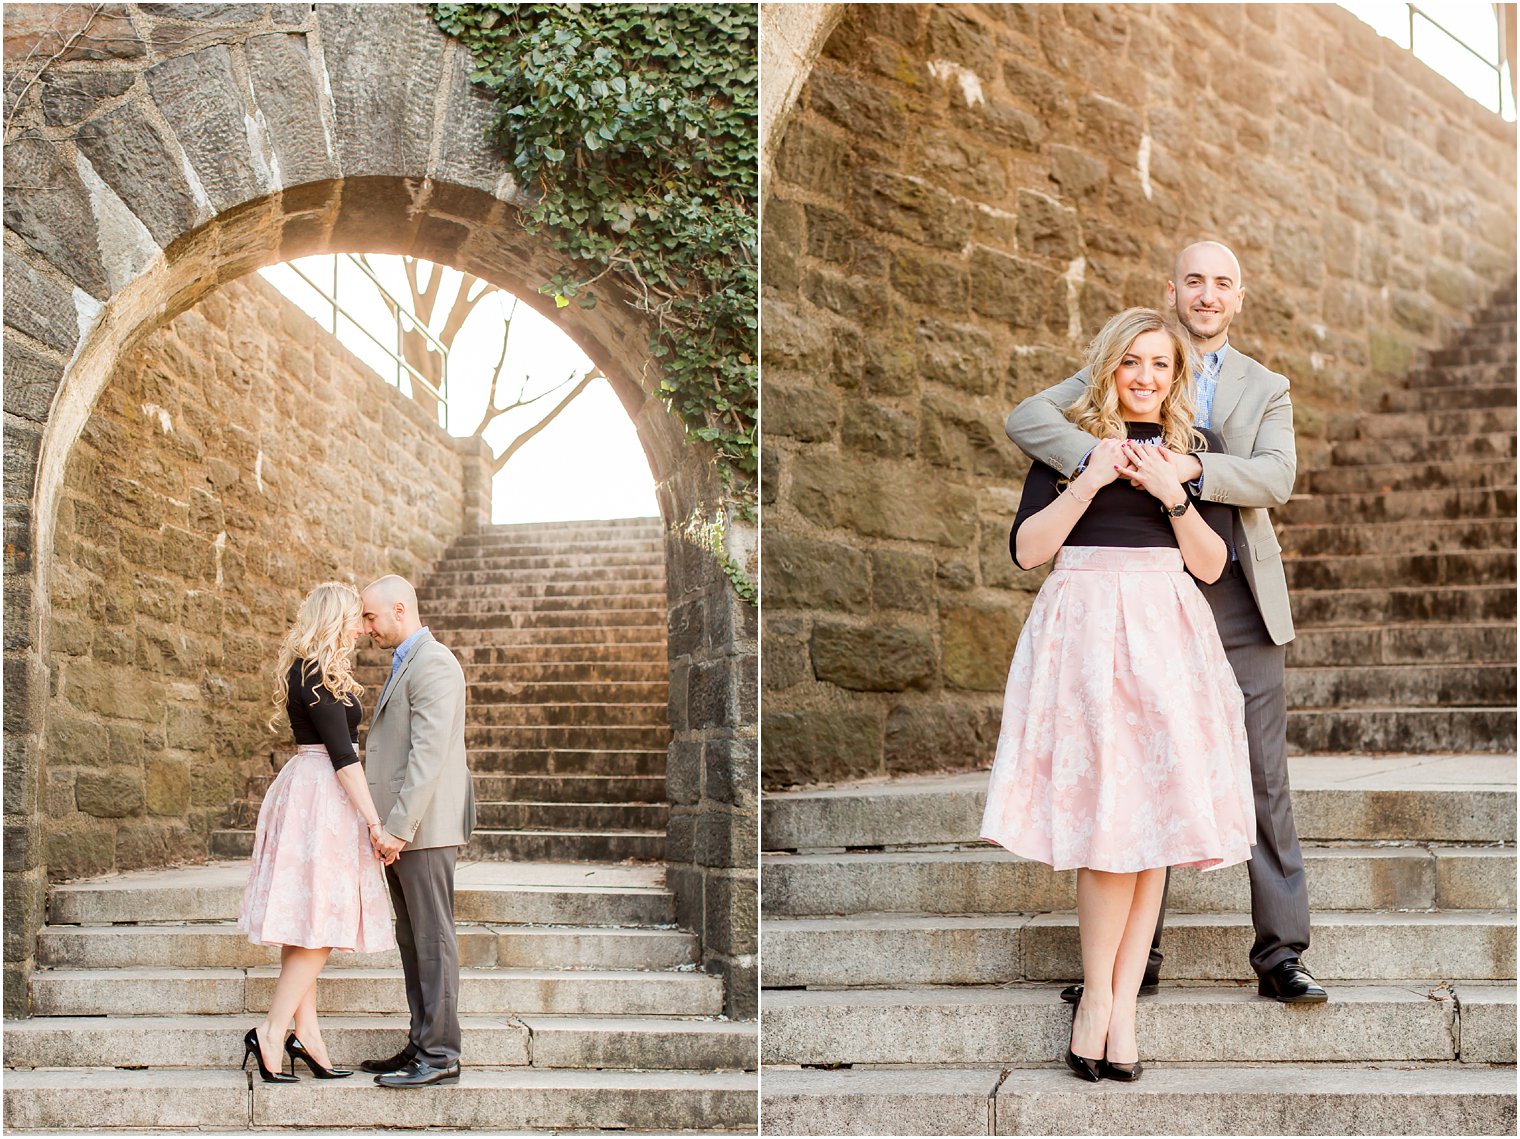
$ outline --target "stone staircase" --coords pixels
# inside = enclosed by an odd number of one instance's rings
[[[1138,1084],[1083,1085],[1060,1064],[1072,1016],[1056,989],[1081,975],[1072,872],[1058,873],[977,840],[987,774],[928,777],[773,795],[763,807],[762,1119],[767,1132],[790,1134],[1513,1134],[1515,1126],[1515,798],[1513,757],[1487,755],[1372,757],[1318,755],[1290,759],[1295,814],[1305,847],[1313,912],[1313,944],[1305,959],[1331,990],[1330,1004],[1294,1007],[1257,997],[1247,961],[1252,936],[1245,866],[1209,874],[1173,872],[1162,993],[1140,1002],[1141,1053],[1151,1067]]]
[[[1360,422],[1360,438],[1333,444],[1328,465],[1302,473],[1294,499],[1276,512],[1297,633],[1288,654],[1289,745],[1298,752],[1508,752],[1516,748],[1516,293],[1512,281],[1450,347],[1439,350]]]
[[[664,775],[668,742],[666,607],[661,521],[638,519],[493,526],[457,539],[418,590],[422,619],[462,663],[468,686],[466,741],[477,794],[477,829],[466,855],[483,859],[574,861],[658,860],[664,858],[667,815]],[[272,775],[255,780],[230,829],[213,834],[214,857],[247,857],[259,803]],[[389,653],[365,647],[359,653],[355,676],[366,686],[365,705],[369,712],[389,673]]]
[[[32,1018],[5,1024],[4,1122],[7,1130],[217,1130],[471,1128],[494,1132],[587,1129],[753,1131],[756,1109],[755,1024],[723,1020],[722,979],[698,971],[696,938],[675,928],[674,900],[657,865],[461,862],[457,878],[464,1072],[458,1084],[408,1093],[378,1088],[362,1073],[341,1081],[315,1081],[269,1086],[239,1069],[242,1035],[267,1007],[277,973],[277,951],[250,945],[234,927],[247,866],[241,861],[54,885],[31,984]],[[317,986],[326,1042],[339,1065],[392,1053],[404,1043],[408,1016],[395,951],[374,955],[334,954]]]
[[[767,1132],[795,1134],[1514,1134],[1516,1125],[1515,850],[1515,313],[1512,283],[1453,346],[1440,351],[1361,423],[1360,439],[1334,444],[1327,467],[1306,472],[1294,500],[1277,512],[1298,633],[1288,658],[1290,782],[1308,869],[1314,939],[1305,959],[1332,991],[1328,1005],[1289,1007],[1257,996],[1247,960],[1252,935],[1247,870],[1173,873],[1162,992],[1140,1003],[1141,1053],[1151,1067],[1138,1084],[1083,1085],[1060,1064],[1072,1018],[1056,989],[1080,976],[1074,877],[978,841],[986,772],[858,784],[769,796],[763,807],[762,1118]]]
[[[239,861],[54,885],[30,991],[33,1018],[5,1024],[4,1118],[7,1129],[356,1129],[440,1127],[497,1131],[583,1129],[753,1131],[756,1114],[756,1025],[722,1019],[722,980],[700,971],[697,938],[676,927],[675,899],[665,884],[666,650],[663,554],[658,520],[495,527],[460,539],[418,591],[424,620],[461,660],[469,687],[468,741],[480,823],[457,874],[464,1074],[458,1085],[409,1094],[377,1088],[367,1076],[273,1087],[240,1070],[242,1034],[266,1008],[277,973],[277,952],[250,944],[235,928],[258,805],[271,777],[260,779],[213,842],[213,855]],[[395,952],[379,955],[334,954],[318,985],[330,1055],[339,1065],[393,1053],[404,1043],[408,1015]],[[366,649],[357,669],[370,708],[389,670],[388,653]]]

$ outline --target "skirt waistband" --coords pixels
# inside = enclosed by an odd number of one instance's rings
[[[1066,546],[1057,551],[1053,566],[1054,570],[1071,571],[1124,572],[1182,572],[1185,566],[1179,549],[1172,547],[1126,547]]]
[[[296,744],[293,756],[310,755],[319,755],[324,758],[330,758],[328,750],[324,744]]]

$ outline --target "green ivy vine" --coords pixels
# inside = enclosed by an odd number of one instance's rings
[[[524,223],[548,233],[572,262],[542,287],[560,304],[596,305],[595,283],[611,274],[656,323],[651,349],[662,365],[661,395],[692,435],[713,445],[725,490],[741,516],[753,519],[758,456],[757,264],[757,6],[749,4],[488,4],[432,4],[432,17],[443,31],[465,43],[474,61],[473,81],[491,90],[500,104],[494,134],[534,201]]]

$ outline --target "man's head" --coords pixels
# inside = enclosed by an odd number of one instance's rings
[[[1167,304],[1174,309],[1179,321],[1192,338],[1196,349],[1201,352],[1214,352],[1225,342],[1228,328],[1233,318],[1241,311],[1244,290],[1239,261],[1229,248],[1218,242],[1204,241],[1189,245],[1178,256],[1172,277],[1167,284]]]
[[[393,649],[422,627],[415,590],[409,582],[397,575],[386,575],[364,588],[360,598],[364,630],[378,648]]]

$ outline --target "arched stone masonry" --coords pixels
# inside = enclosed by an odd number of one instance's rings
[[[704,967],[726,974],[731,1012],[754,1014],[756,749],[754,610],[736,599],[715,558],[677,533],[692,513],[722,501],[712,463],[656,398],[659,370],[648,352],[650,325],[614,289],[601,290],[597,308],[558,310],[535,290],[563,263],[546,238],[527,233],[517,219],[523,194],[486,135],[491,107],[469,83],[468,53],[438,31],[420,5],[118,5],[38,9],[29,41],[26,9],[7,13],[7,72],[20,68],[30,42],[43,44],[35,59],[55,59],[20,99],[7,151],[5,205],[5,759],[5,1014],[25,1016],[26,986],[47,883],[38,802],[48,704],[48,566],[58,492],[67,457],[116,361],[143,337],[223,284],[268,264],[317,253],[370,251],[417,256],[475,274],[519,296],[557,321],[612,381],[648,454],[667,531],[667,572],[671,622],[670,878],[683,917],[702,937]],[[731,549],[753,547],[753,535],[731,525]]]

